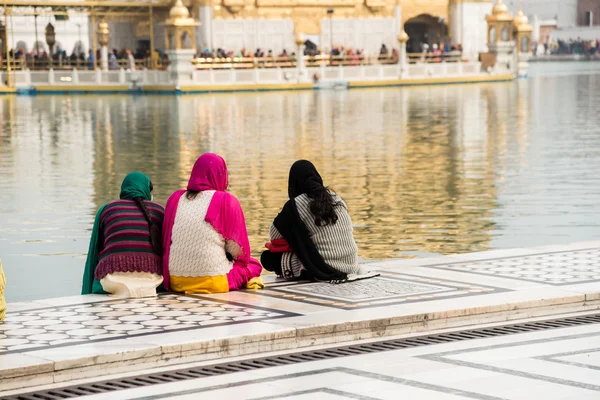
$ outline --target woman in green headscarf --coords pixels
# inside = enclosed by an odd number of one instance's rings
[[[162,242],[161,235],[164,211],[162,206],[151,201],[153,186],[149,178],[140,172],[133,172],[126,176],[121,187],[120,199],[106,204],[98,210],[94,224],[83,279],[82,294],[103,294],[108,293],[121,297],[146,297],[156,295],[156,289],[162,282]]]

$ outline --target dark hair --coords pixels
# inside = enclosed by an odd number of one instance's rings
[[[186,198],[189,200],[194,200],[200,192],[198,191],[187,190],[186,193]]]
[[[325,226],[330,224],[334,224],[338,221],[338,217],[334,207],[340,204],[334,200],[333,196],[328,187],[321,187],[323,188],[308,192],[307,195],[311,200],[309,206],[311,212],[315,218],[314,221],[316,226]]]
[[[157,224],[153,223],[150,212],[147,207],[145,203],[143,198],[139,197],[134,199],[134,200],[144,215],[149,227],[150,239],[154,253],[160,256],[164,255],[163,254],[162,235],[161,230]],[[152,191],[154,186],[150,182],[150,191]]]

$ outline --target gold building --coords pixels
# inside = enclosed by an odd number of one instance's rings
[[[408,50],[418,51],[422,43],[435,44],[461,44],[467,56],[476,54],[484,49],[487,43],[485,16],[492,11],[492,0],[183,0],[192,17],[198,24],[195,41],[198,49],[214,49],[221,48],[231,51],[263,49],[278,53],[285,49],[289,52],[295,50],[295,35],[301,33],[323,50],[339,46],[364,50],[368,54],[376,54],[383,43],[390,49],[398,46],[397,38],[404,28],[409,37]],[[6,0],[16,32],[11,32],[11,47],[18,48],[17,43],[26,38],[28,51],[41,39],[45,25],[52,22],[57,28],[56,34],[57,46],[70,53],[76,31],[78,39],[95,37],[98,23],[102,18],[108,22],[111,35],[109,48],[150,49],[166,49],[164,26],[175,0],[80,0],[76,4],[69,0]],[[76,20],[77,16],[87,15],[87,24]],[[95,50],[97,44],[93,41],[86,48]]]
[[[382,43],[390,47],[397,46],[396,39],[403,27],[411,39],[407,47],[416,49],[422,43],[435,44],[461,44],[467,53],[476,54],[486,46],[486,36],[485,15],[492,10],[492,0],[189,0],[188,4],[203,25],[199,40],[206,48],[219,47],[230,48],[243,42],[242,35],[246,38],[247,48],[253,48],[252,44],[278,48],[291,46],[293,33],[302,33],[322,48],[337,46],[360,48],[372,53],[378,50]],[[279,35],[278,40],[269,40],[274,35]],[[251,39],[254,34],[260,39]]]

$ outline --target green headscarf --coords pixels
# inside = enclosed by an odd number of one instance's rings
[[[106,294],[100,283],[95,277],[95,270],[99,261],[98,259],[103,243],[100,243],[101,216],[106,206],[105,203],[98,211],[96,215],[91,237],[83,278],[82,294]],[[146,200],[151,200],[151,181],[145,174],[138,172],[133,172],[126,176],[121,186],[120,199],[132,200],[140,197]]]
[[[144,174],[140,172],[134,172],[127,175],[123,181],[121,186],[120,199],[132,200],[136,198],[143,198],[144,200],[151,201],[151,182],[149,178]]]

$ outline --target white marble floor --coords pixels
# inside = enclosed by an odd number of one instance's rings
[[[285,399],[289,400],[338,399],[379,400],[416,399],[455,400],[462,399],[493,400],[508,399],[585,400],[600,399],[600,324],[444,344],[326,360],[197,379],[136,389],[130,389],[87,397],[91,400],[134,399],[194,399],[203,398],[248,400]]]
[[[128,371],[186,362],[201,361],[322,345],[334,344],[485,323],[580,311],[600,309],[600,241],[530,249],[514,249],[426,259],[388,261],[368,265],[382,273],[379,278],[340,285],[307,282],[293,283],[277,281],[273,275],[264,277],[268,287],[260,291],[242,291],[216,295],[186,296],[168,294],[155,299],[115,299],[96,295],[42,300],[33,302],[9,304],[7,318],[0,326],[0,391],[86,378],[111,372]],[[580,359],[574,354],[569,360],[574,363]],[[322,396],[337,396],[330,392]]]

